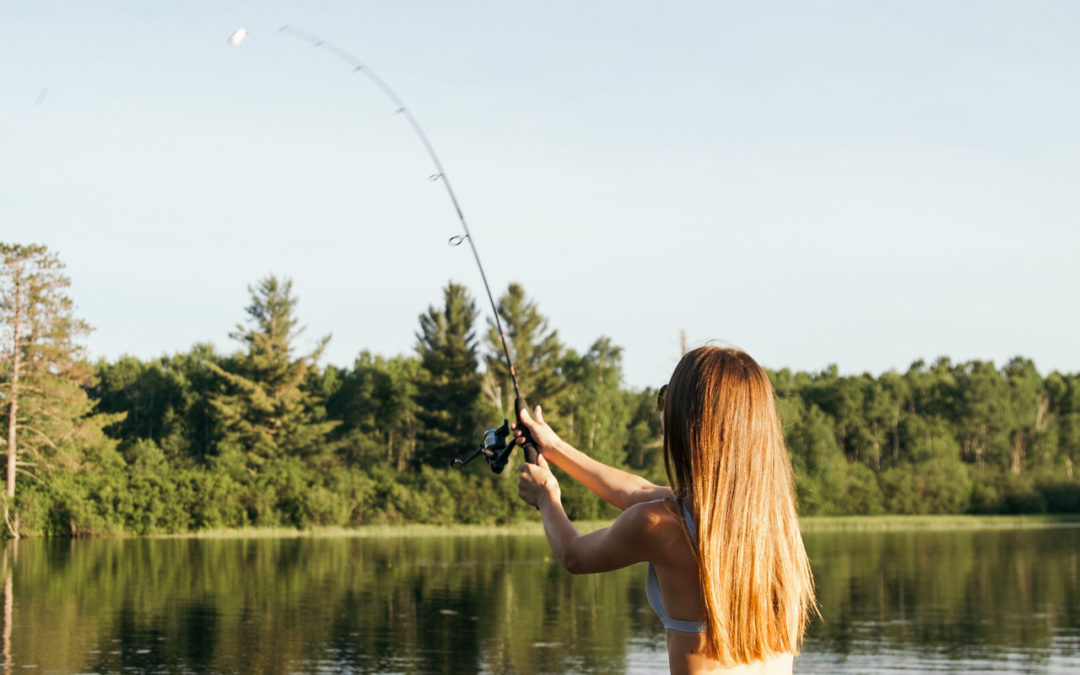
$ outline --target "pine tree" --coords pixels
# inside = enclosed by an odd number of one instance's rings
[[[478,314],[475,302],[468,294],[465,287],[451,282],[444,290],[444,305],[441,309],[432,306],[421,316],[416,349],[421,361],[421,377],[417,385],[416,402],[419,408],[417,414],[421,424],[418,435],[418,447],[413,459],[413,466],[427,465],[445,467],[453,457],[471,449],[483,428],[478,412],[481,390],[481,377],[478,371],[478,347],[474,326]]]
[[[210,402],[222,435],[219,445],[221,455],[239,458],[241,467],[254,474],[265,462],[286,457],[301,458],[310,464],[329,455],[330,449],[327,436],[337,423],[326,421],[322,401],[306,383],[331,336],[322,337],[312,353],[294,358],[294,342],[302,332],[295,315],[297,299],[292,295],[292,280],[281,280],[271,275],[249,288],[251,303],[247,308],[248,325],[238,324],[230,336],[246,345],[246,352],[235,355],[221,364],[208,360],[205,365],[225,381],[225,392],[212,395]]]
[[[0,270],[0,324],[3,360],[0,364],[0,399],[6,409],[4,446],[7,454],[6,479],[5,522],[12,535],[18,537],[18,516],[11,513],[18,473],[26,473],[44,479],[56,468],[80,468],[84,451],[96,443],[105,443],[101,429],[121,416],[93,415],[93,405],[83,388],[90,383],[91,371],[78,340],[90,331],[88,324],[74,316],[74,304],[66,294],[70,282],[58,257],[44,246],[0,243],[3,266]]]
[[[533,406],[540,403],[551,409],[554,398],[566,388],[566,382],[561,369],[565,350],[558,338],[557,330],[549,329],[548,319],[541,315],[535,302],[528,299],[522,286],[512,282],[499,301],[497,308],[502,321],[511,358],[514,364],[522,391]],[[486,340],[489,354],[486,358],[487,368],[484,384],[484,392],[490,404],[508,416],[512,414],[514,392],[503,348],[495,322],[489,318]]]

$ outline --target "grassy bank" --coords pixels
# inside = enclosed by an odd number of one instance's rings
[[[1080,515],[918,515],[914,516],[887,515],[877,516],[812,517],[801,520],[803,532],[860,531],[940,530],[998,529],[1064,527],[1080,527]],[[543,528],[540,522],[526,522],[506,526],[498,525],[433,525],[423,524],[362,526],[354,528],[316,528],[301,530],[286,528],[247,528],[212,530],[181,534],[151,535],[157,537],[180,538],[319,538],[338,537],[361,538],[496,536],[515,535],[543,536]],[[582,532],[590,532],[608,525],[608,521],[582,521],[574,524]]]
[[[301,530],[278,527],[254,527],[200,531],[189,533],[148,535],[153,538],[287,538],[291,537],[308,538],[383,538],[406,537],[451,537],[529,535],[541,536],[545,533],[540,522],[524,522],[510,525],[478,525],[458,524],[444,525],[418,524],[361,526],[352,528],[334,527],[324,527]],[[591,532],[611,523],[604,521],[583,521],[575,524],[580,532]]]
[[[1080,515],[1070,514],[1066,515],[893,515],[871,516],[810,517],[801,519],[801,527],[804,532],[852,531],[933,530],[1004,529],[1062,527],[1080,527]]]

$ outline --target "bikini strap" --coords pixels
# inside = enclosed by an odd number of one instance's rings
[[[692,543],[696,546],[697,542],[695,521],[692,514],[686,505],[681,500],[677,500],[682,509],[684,520]]]

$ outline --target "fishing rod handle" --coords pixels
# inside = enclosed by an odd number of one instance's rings
[[[523,449],[525,459],[527,463],[533,464],[537,464],[538,450],[532,439],[528,428],[521,422],[521,410],[529,411],[527,400],[522,396],[518,396],[515,400],[515,413],[518,427],[522,432],[522,436],[524,440]]]

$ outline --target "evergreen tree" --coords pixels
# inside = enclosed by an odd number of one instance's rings
[[[431,307],[419,317],[420,329],[416,334],[417,340],[416,351],[420,357],[421,375],[417,385],[415,400],[418,407],[419,428],[417,449],[412,461],[414,467],[425,465],[445,468],[453,457],[472,449],[484,427],[479,415],[481,388],[481,377],[478,371],[478,347],[474,327],[478,314],[475,302],[468,294],[464,286],[451,282],[444,290],[444,303],[442,308]]]
[[[16,473],[23,472],[45,479],[53,470],[66,469],[72,471],[82,468],[87,451],[94,449],[104,452],[114,451],[101,432],[105,425],[116,421],[116,417],[96,414],[84,388],[90,381],[91,371],[78,340],[89,332],[89,326],[74,315],[74,304],[66,294],[70,282],[58,257],[43,246],[0,243],[3,266],[0,270],[0,324],[3,360],[0,366],[0,399],[5,407],[6,497],[4,504],[5,523],[13,537],[19,537],[18,515],[11,513],[16,487]]]
[[[246,345],[246,350],[220,363],[207,359],[205,365],[224,381],[224,391],[211,395],[210,402],[220,432],[219,453],[222,459],[254,473],[267,462],[284,458],[302,459],[311,466],[330,455],[328,435],[337,423],[327,421],[322,399],[307,381],[330,337],[323,337],[311,353],[295,358],[295,340],[302,332],[295,314],[297,299],[292,293],[292,280],[281,280],[271,275],[249,288],[251,303],[247,308],[248,325],[238,324],[230,336]]]
[[[560,368],[565,350],[558,338],[557,330],[549,329],[548,319],[541,315],[535,302],[528,299],[522,286],[512,282],[499,301],[497,307],[505,333],[509,350],[523,392],[534,407],[538,403],[550,407],[554,399],[567,386]],[[508,366],[495,321],[489,318],[487,337],[488,356],[484,390],[489,403],[508,417],[516,413],[512,410],[514,393]]]

